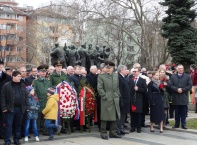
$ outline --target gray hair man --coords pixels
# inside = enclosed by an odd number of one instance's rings
[[[127,76],[127,67],[124,65],[119,65],[117,69],[119,78],[119,83],[120,99],[120,118],[121,119],[117,120],[117,129],[118,135],[124,135],[129,133],[127,132],[125,132],[124,129],[124,124],[126,116],[126,114],[130,112],[130,93],[129,84],[125,77]]]

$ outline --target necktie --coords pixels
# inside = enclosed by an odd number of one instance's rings
[[[135,78],[134,80],[135,86],[137,82],[137,78]]]

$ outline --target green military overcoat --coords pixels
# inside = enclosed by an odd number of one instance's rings
[[[32,86],[34,87],[35,93],[35,94],[38,98],[40,104],[40,108],[39,112],[43,112],[42,111],[45,107],[46,106],[47,98],[48,97],[47,94],[47,89],[52,86],[50,80],[47,78],[42,79],[39,77],[33,81]]]
[[[118,74],[112,73],[111,75],[106,73],[105,73],[98,76],[98,82],[97,86],[98,92],[101,97],[101,120],[104,121],[116,121],[118,117],[119,118],[120,118],[120,114],[119,99],[120,95],[119,90],[119,83]]]
[[[60,83],[63,81],[67,81],[67,77],[62,71],[60,76],[60,74],[59,74],[54,70],[52,75],[50,75],[50,80],[53,87],[55,87]]]

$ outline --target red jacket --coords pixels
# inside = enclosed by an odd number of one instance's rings
[[[193,73],[191,70],[190,75],[192,80],[193,86],[197,86],[197,71],[196,69]]]

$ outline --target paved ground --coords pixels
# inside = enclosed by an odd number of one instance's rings
[[[85,132],[82,133],[76,132],[70,135],[66,134],[56,135],[54,140],[52,141],[45,141],[46,138],[47,140],[47,136],[40,136],[40,142],[37,142],[33,141],[33,138],[29,139],[29,143],[25,143],[21,140],[22,145],[23,144],[34,145],[176,145],[174,144],[183,145],[197,145],[197,141],[196,140],[197,136],[197,132],[193,130],[184,130],[180,129],[172,130],[164,130],[164,133],[159,133],[159,129],[155,129],[155,132],[153,133],[149,131],[149,128],[142,128],[142,133],[131,133],[124,136],[120,139],[110,139],[106,141],[101,139],[98,130],[95,125],[93,128],[91,133]],[[190,112],[188,116],[188,118],[197,118],[197,114]],[[3,140],[0,140],[0,144],[3,144]],[[125,130],[129,131],[129,127]],[[147,122],[148,125],[148,120]],[[172,128],[167,128],[170,129]],[[148,119],[148,115],[147,118]]]

